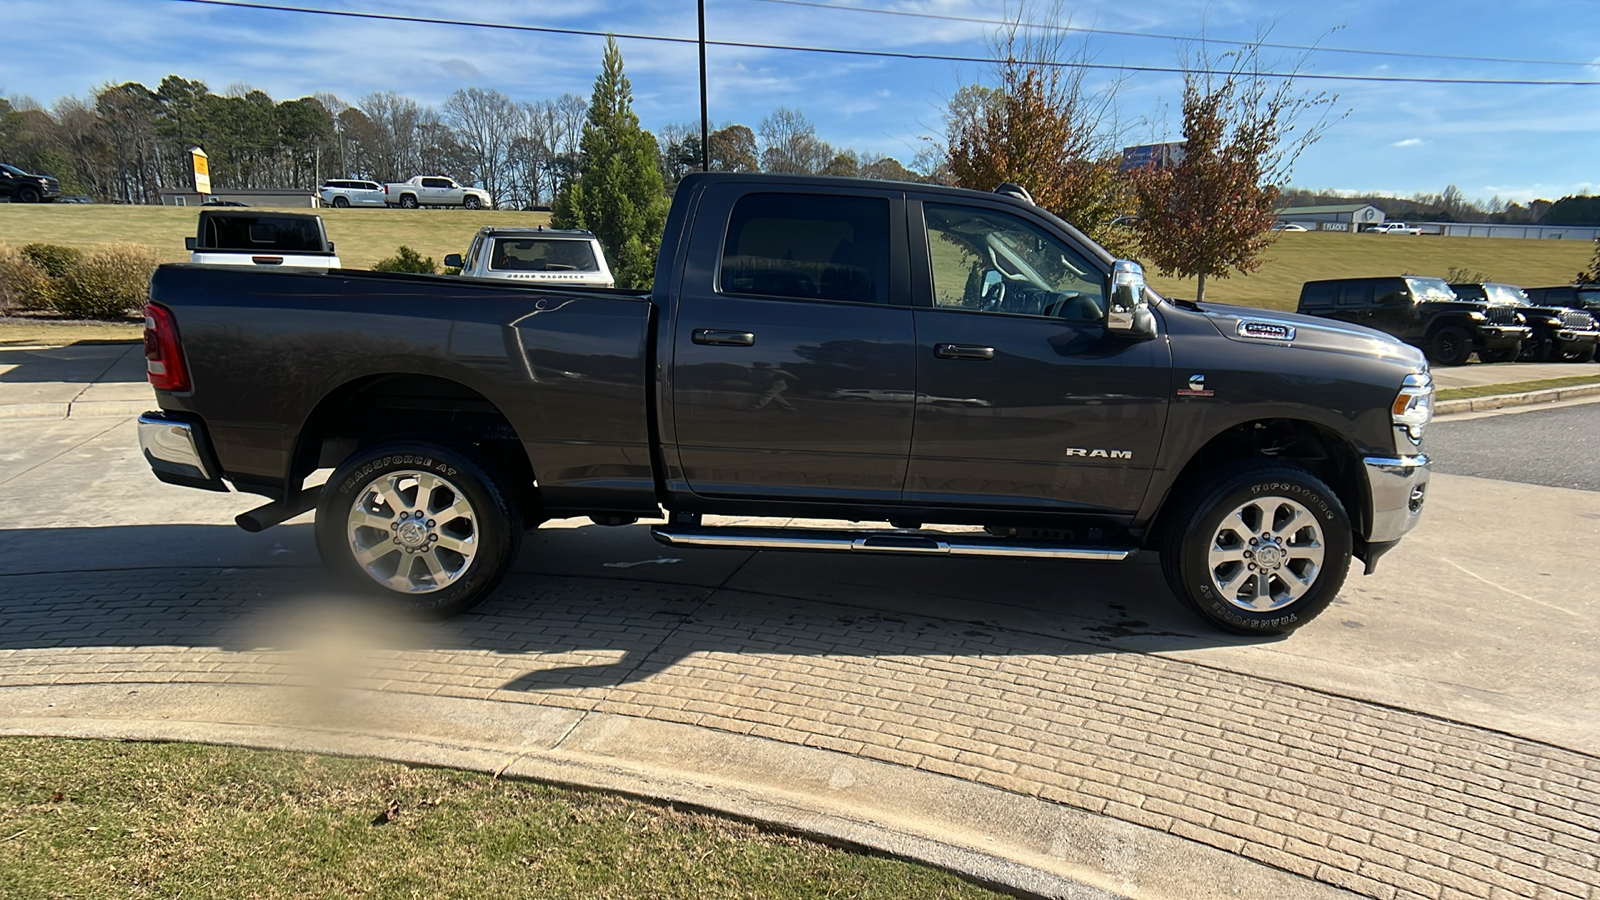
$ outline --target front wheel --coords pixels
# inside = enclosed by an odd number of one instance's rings
[[[478,197],[469,195],[465,198],[464,203],[466,209],[471,210],[477,210],[481,208],[481,202]]]
[[[1457,366],[1465,364],[1472,351],[1472,345],[1470,337],[1465,329],[1456,325],[1447,325],[1438,329],[1428,342],[1428,356],[1439,365]]]
[[[319,554],[329,571],[353,587],[376,593],[404,609],[442,617],[456,614],[480,602],[499,582],[516,556],[522,535],[521,511],[508,499],[509,493],[487,469],[464,451],[422,441],[397,441],[362,450],[344,462],[327,481],[318,505],[315,526]]]
[[[17,200],[21,203],[38,203],[42,199],[40,194],[35,188],[24,186],[17,193]]]
[[[1523,342],[1518,359],[1525,362],[1549,362],[1554,354],[1554,342],[1549,338],[1541,338],[1535,337]]]
[[[1352,535],[1348,514],[1333,491],[1306,470],[1287,464],[1250,460],[1226,468],[1181,499],[1168,522],[1161,548],[1163,572],[1178,598],[1213,626],[1235,633],[1256,635],[1288,633],[1310,621],[1327,607],[1344,583],[1351,559]]]

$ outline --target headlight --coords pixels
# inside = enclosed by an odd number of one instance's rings
[[[1469,318],[1473,321],[1486,321],[1487,317],[1485,314],[1479,311],[1473,310],[1468,313]]]
[[[1561,319],[1553,317],[1545,317],[1543,320],[1544,324],[1551,327],[1561,327],[1562,323]]]
[[[1407,375],[1399,392],[1392,405],[1392,420],[1397,428],[1404,428],[1412,442],[1420,442],[1426,425],[1430,422],[1433,414],[1435,392],[1430,373],[1425,372]]]

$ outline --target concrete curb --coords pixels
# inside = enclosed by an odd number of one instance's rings
[[[951,871],[976,882],[1024,896],[1092,900],[1176,900],[1195,896],[1198,885],[1236,897],[1281,900],[1338,900],[1354,894],[1171,834],[986,785],[839,752],[629,716],[445,697],[393,696],[370,692],[301,690],[258,686],[130,683],[0,687],[0,736],[47,736],[90,739],[176,741],[384,759],[419,765],[451,767],[681,804],[787,830],[829,843],[870,850]]]
[[[1435,415],[1443,415],[1483,411],[1600,396],[1600,383],[1575,386],[1443,401],[1436,404]]]

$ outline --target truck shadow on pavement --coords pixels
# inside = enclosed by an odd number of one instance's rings
[[[641,529],[563,528],[530,535],[517,567],[482,605],[447,621],[426,620],[334,588],[315,561],[310,525],[290,525],[256,536],[220,525],[157,525],[0,532],[24,551],[0,572],[0,650],[169,647],[264,653],[344,646],[352,659],[391,660],[395,653],[441,653],[482,669],[498,690],[533,692],[613,687],[649,679],[696,655],[736,660],[778,655],[803,658],[876,657],[935,660],[1165,651],[1258,644],[1272,639],[1234,637],[1210,630],[1172,598],[1156,565],[903,558],[676,550],[614,569],[597,560],[655,546]]]
[[[0,347],[0,383],[30,384],[51,383],[134,383],[147,381],[141,345],[135,341],[108,341],[89,340],[58,347]]]

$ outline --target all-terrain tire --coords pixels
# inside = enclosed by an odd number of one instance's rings
[[[1472,342],[1465,328],[1458,325],[1446,325],[1439,328],[1428,340],[1427,355],[1437,364],[1449,366],[1458,366],[1466,363],[1472,351]]]
[[[523,532],[521,508],[511,500],[512,494],[489,467],[468,450],[422,440],[394,440],[359,451],[342,463],[325,484],[317,509],[315,525],[318,551],[328,571],[352,588],[377,595],[403,610],[446,618],[476,605],[494,589],[517,556]]]
[[[1565,359],[1570,362],[1585,363],[1594,361],[1597,354],[1597,343],[1589,343],[1584,345],[1581,349],[1565,355]]]
[[[1178,498],[1165,523],[1160,548],[1163,573],[1176,596],[1208,623],[1227,632],[1252,635],[1284,634],[1314,619],[1336,597],[1348,573],[1354,543],[1349,517],[1337,495],[1314,475],[1295,465],[1252,459],[1230,464]]]

